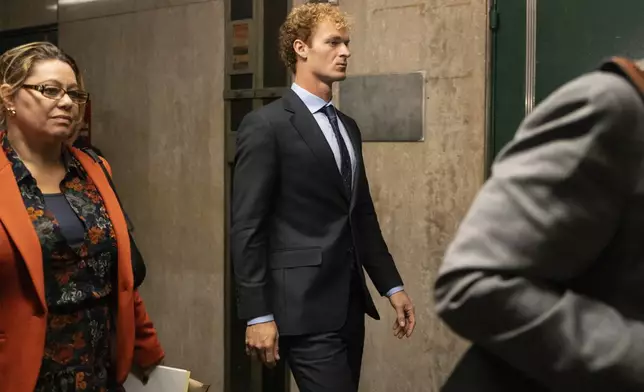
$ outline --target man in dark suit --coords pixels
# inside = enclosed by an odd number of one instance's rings
[[[239,128],[234,173],[232,205],[232,254],[238,291],[239,316],[248,321],[246,337],[247,352],[272,367],[282,355],[288,361],[301,391],[356,391],[358,387],[364,339],[364,313],[377,320],[379,316],[365,284],[364,267],[381,295],[387,296],[398,314],[393,333],[400,338],[411,336],[415,323],[413,306],[403,287],[402,281],[382,236],[370,194],[361,151],[361,136],[356,122],[334,108],[331,102],[332,84],[345,78],[350,51],[347,19],[336,7],[328,4],[306,4],[293,10],[282,27],[280,41],[282,58],[295,74],[295,82],[282,98],[246,116]]]

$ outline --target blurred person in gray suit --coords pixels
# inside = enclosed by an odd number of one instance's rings
[[[447,252],[435,288],[438,313],[455,332],[473,342],[442,391],[581,391],[644,391],[644,99],[644,72],[631,61],[615,58],[597,70],[568,83],[549,96],[525,119],[511,143],[505,147],[493,165],[492,174],[476,198]]]

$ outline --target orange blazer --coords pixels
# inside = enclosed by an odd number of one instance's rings
[[[10,163],[0,149],[0,392],[34,392],[44,351],[47,315],[41,247],[36,232],[25,208]],[[104,199],[105,206],[114,226],[118,249],[118,305],[116,321],[116,355],[115,362],[117,379],[123,383],[127,377],[133,362],[144,368],[157,363],[165,356],[138,292],[133,289],[133,277],[130,256],[129,236],[123,212],[99,164],[78,149],[71,149],[80,162]]]

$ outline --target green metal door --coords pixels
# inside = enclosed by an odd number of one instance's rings
[[[644,0],[490,0],[490,27],[492,31],[491,67],[490,126],[488,145],[488,159],[493,158],[504,145],[511,140],[520,122],[539,102],[564,83],[584,73],[595,69],[604,59],[616,55],[638,58],[644,58]]]

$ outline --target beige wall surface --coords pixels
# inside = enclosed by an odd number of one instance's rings
[[[378,304],[383,320],[379,322],[368,321],[361,391],[378,392],[437,392],[465,346],[437,318],[434,311],[432,289],[445,249],[483,180],[485,140],[486,20],[486,4],[479,0],[341,0],[340,6],[353,17],[351,72],[355,74],[401,73],[419,71],[426,71],[426,122],[424,143],[366,143],[364,147],[366,164],[372,193],[383,232],[405,282],[405,288],[415,302],[418,326],[412,340],[398,341],[391,335],[395,314],[385,299]]]
[[[43,25],[53,24],[57,23],[57,0],[0,0],[0,31],[10,30]]]
[[[141,292],[167,353],[167,365],[191,369],[194,378],[210,383],[223,392],[224,346],[224,119],[222,92],[224,87],[224,12],[223,1],[106,0],[61,8],[62,21],[59,28],[59,45],[75,57],[85,74],[86,82],[92,98],[92,141],[103,152],[113,168],[116,184],[124,204],[136,227],[135,236],[148,265],[148,276]]]

